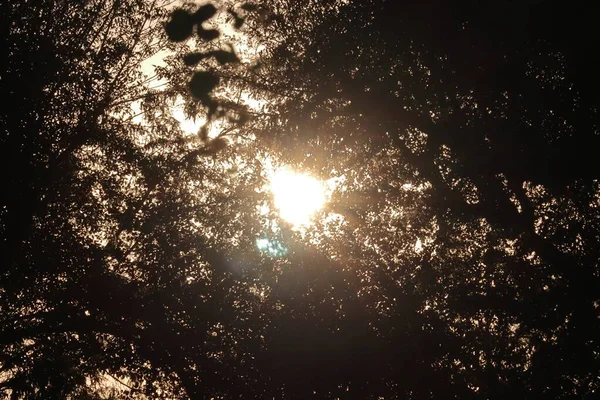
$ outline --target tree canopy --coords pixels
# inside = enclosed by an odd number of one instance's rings
[[[0,396],[12,399],[188,398],[193,399],[415,399],[594,398],[600,389],[600,248],[600,186],[595,152],[599,143],[597,41],[591,29],[599,8],[580,0],[565,6],[546,1],[498,2],[269,0],[256,3],[172,4],[166,1],[126,0],[86,2],[45,1],[2,4],[0,92],[7,103],[0,112],[0,153],[5,182],[0,198],[0,244],[4,257],[0,274]],[[326,206],[301,230],[281,220],[268,189],[271,164],[283,164],[329,183]],[[180,111],[197,123],[198,132],[186,132],[176,114]],[[143,68],[159,54],[165,59],[149,73]]]

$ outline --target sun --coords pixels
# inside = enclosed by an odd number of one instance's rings
[[[295,227],[306,226],[310,224],[312,217],[325,205],[325,189],[322,183],[318,180],[311,176],[294,172],[286,168],[274,172],[270,180],[270,190],[274,197],[274,205],[279,211],[280,217],[290,223]]]

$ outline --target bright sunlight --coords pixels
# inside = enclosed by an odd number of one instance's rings
[[[325,189],[322,183],[316,179],[308,175],[296,173],[288,169],[282,169],[275,172],[271,178],[270,189],[273,194],[275,206],[279,211],[280,217],[296,227],[309,225],[312,218],[316,212],[322,208],[325,202]]]

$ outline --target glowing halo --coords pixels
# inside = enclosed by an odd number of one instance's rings
[[[308,175],[294,172],[286,168],[282,168],[274,172],[270,181],[270,190],[274,197],[274,205],[279,211],[280,217],[291,224],[296,227],[309,225],[316,212],[320,210],[325,204],[325,189],[322,183],[318,180]]]

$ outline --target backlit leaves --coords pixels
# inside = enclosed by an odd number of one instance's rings
[[[197,33],[200,38],[206,41],[211,41],[216,39],[220,37],[220,32],[216,29],[205,29],[201,26],[199,24]]]
[[[191,93],[196,99],[201,101],[203,104],[208,105],[210,102],[210,94],[213,90],[219,83],[220,79],[215,73],[207,71],[199,71],[194,73],[189,83],[189,88]]]
[[[180,42],[187,40],[192,34],[194,25],[197,25],[197,32],[199,37],[204,40],[209,41],[213,40],[219,37],[220,35],[219,31],[215,29],[207,29],[203,28],[202,24],[214,16],[218,10],[213,4],[207,4],[200,7],[197,11],[192,14],[186,10],[178,9],[172,12],[171,17],[165,28],[168,36],[171,41]]]
[[[233,25],[235,29],[240,29],[244,23],[245,22],[245,18],[240,16],[240,15],[231,8],[226,11],[232,16],[234,22]]]
[[[217,8],[212,4],[206,4],[202,6],[193,14],[194,23],[201,24],[211,18],[216,14],[217,10]]]
[[[230,63],[235,63],[239,62],[239,58],[237,56],[233,51],[220,50],[217,50],[204,53],[194,53],[186,54],[183,58],[184,63],[189,66],[195,65],[204,59],[212,57],[220,64],[222,65]]]
[[[176,9],[171,15],[171,20],[167,23],[165,28],[168,36],[171,41],[178,42],[184,41],[188,39],[192,33],[193,29],[194,21],[191,15],[186,10],[180,9]]]

